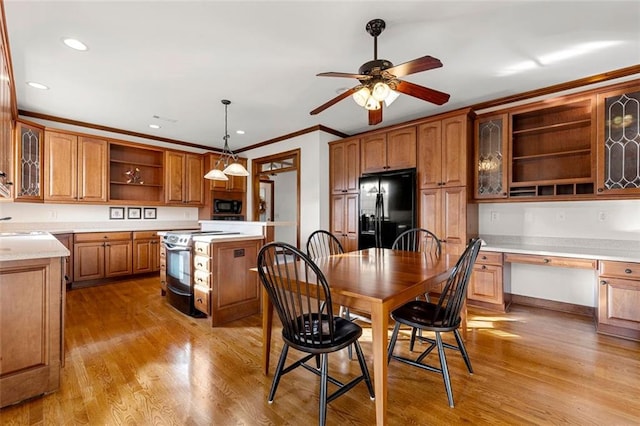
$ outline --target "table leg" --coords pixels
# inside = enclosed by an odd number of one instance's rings
[[[266,291],[263,286],[262,293],[262,320],[263,334],[262,338],[263,342],[263,355],[262,353],[263,369],[264,375],[269,375],[269,364],[271,341],[273,313],[273,306]]]
[[[376,409],[376,425],[386,425],[387,389],[387,354],[389,314],[388,310],[385,305],[372,306],[371,314],[373,359],[374,373],[375,407]]]

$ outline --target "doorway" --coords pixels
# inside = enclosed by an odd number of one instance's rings
[[[252,220],[280,222],[281,224],[274,228],[274,239],[278,241],[285,241],[300,248],[300,175],[299,171],[300,155],[300,149],[293,150],[255,159],[252,162]]]

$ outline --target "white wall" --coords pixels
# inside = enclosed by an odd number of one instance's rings
[[[503,203],[479,204],[479,230],[481,235],[503,235],[531,237],[582,238],[592,239],[640,240],[640,200],[609,200],[605,201],[543,202]],[[514,294],[593,307],[597,306],[597,271],[518,264],[511,264],[511,293]]]
[[[300,168],[300,241],[303,247],[309,235],[318,228],[329,229],[329,211],[328,142],[339,139],[335,136],[321,131],[316,131],[262,147],[243,152],[239,155],[249,158],[249,170],[251,170],[253,159],[258,158],[296,149],[301,149]],[[250,183],[247,189],[247,211],[252,211],[252,201],[253,197]]]

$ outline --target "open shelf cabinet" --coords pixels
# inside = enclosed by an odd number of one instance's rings
[[[140,203],[147,204],[164,202],[164,151],[111,143],[109,151],[110,155],[109,180],[110,201],[120,201],[130,203]]]

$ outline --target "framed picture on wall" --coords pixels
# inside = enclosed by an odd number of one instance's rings
[[[125,208],[123,207],[110,207],[109,212],[109,219],[114,220],[124,220],[124,214]]]
[[[157,209],[155,208],[146,208],[145,206],[144,211],[144,219],[156,219],[157,217]]]
[[[130,219],[141,219],[142,209],[139,207],[128,207],[127,210],[127,218]]]

